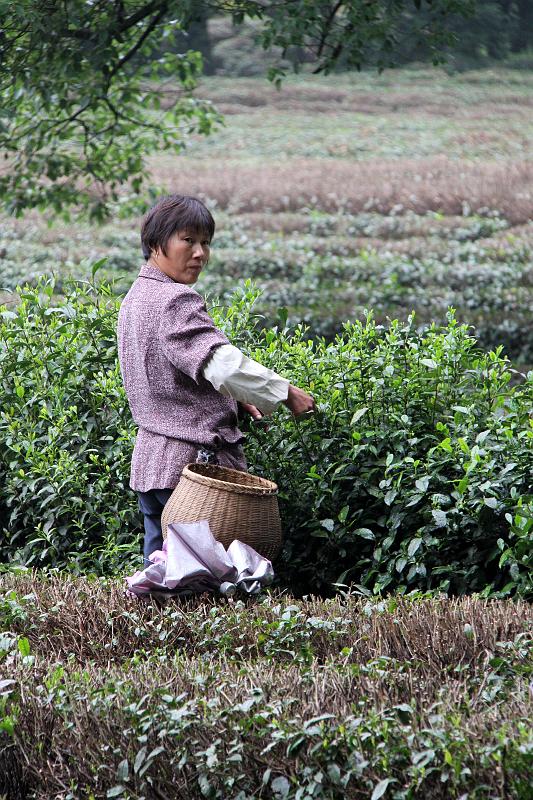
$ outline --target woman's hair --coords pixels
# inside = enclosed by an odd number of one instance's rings
[[[211,241],[215,230],[215,222],[210,212],[201,201],[194,197],[175,194],[160,199],[147,213],[142,223],[141,232],[141,244],[144,259],[148,259],[154,250],[160,249],[166,257],[166,246],[170,237],[180,231],[203,234]]]

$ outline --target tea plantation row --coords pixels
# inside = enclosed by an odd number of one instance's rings
[[[533,312],[532,225],[510,227],[508,222],[497,215],[448,217],[438,214],[417,215],[411,212],[387,216],[374,213],[351,214],[345,213],[329,214],[309,209],[290,214],[217,214],[219,228],[214,241],[210,263],[199,283],[199,290],[227,303],[237,285],[249,277],[264,291],[258,307],[264,317],[264,325],[273,324],[278,307],[287,306],[290,323],[305,322],[312,333],[332,339],[345,319],[363,319],[365,308],[372,308],[381,323],[388,318],[406,319],[413,309],[416,313],[415,324],[420,327],[432,321],[445,323],[448,306],[456,308],[459,321],[472,325],[479,344],[487,350],[503,344],[506,354],[516,363],[533,365],[533,335],[530,322]],[[129,219],[100,229],[79,224],[75,230],[46,229],[42,222],[26,224],[6,220],[0,239],[0,289],[14,290],[19,283],[34,282],[39,275],[55,272],[59,291],[65,276],[90,277],[90,263],[83,256],[108,258],[103,274],[116,282],[116,292],[126,291],[136,275],[141,262],[137,232]]]
[[[163,607],[126,597],[118,581],[29,575],[0,575],[0,760],[0,796],[7,791],[9,800],[103,800],[108,797],[129,800],[217,798],[221,800],[380,800],[529,800],[533,744],[528,686],[531,675],[531,605],[521,602],[413,597],[369,601],[352,596],[323,601],[268,595],[257,602],[199,599],[185,603],[171,601]]]
[[[256,295],[251,289],[236,294],[228,310],[214,309],[214,316],[233,342],[257,359],[314,393],[318,409],[314,418],[300,423],[282,410],[272,416],[268,431],[251,431],[246,450],[250,469],[277,481],[286,543],[277,567],[279,580],[295,592],[331,593],[334,584],[357,584],[364,593],[421,589],[455,593],[482,592],[488,595],[532,594],[533,475],[532,372],[511,388],[511,369],[499,351],[483,354],[467,330],[450,314],[446,325],[419,332],[412,319],[383,328],[372,319],[347,325],[331,343],[309,339],[303,329],[287,331],[282,312],[274,329],[261,330],[254,327],[253,306]],[[0,320],[0,497],[2,525],[1,559],[28,565],[65,567],[76,572],[112,573],[138,562],[139,517],[134,494],[128,489],[129,466],[135,431],[128,409],[117,364],[115,330],[119,302],[107,286],[77,286],[57,301],[52,282],[21,290],[19,306],[2,312]]]

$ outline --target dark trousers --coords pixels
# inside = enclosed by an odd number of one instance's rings
[[[163,541],[161,522],[161,516],[164,506],[172,493],[173,489],[153,489],[145,492],[137,492],[139,500],[139,507],[144,516],[144,527],[145,533],[143,550],[145,567],[150,565],[149,557],[152,552],[162,549]]]

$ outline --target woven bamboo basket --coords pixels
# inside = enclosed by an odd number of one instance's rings
[[[247,544],[271,561],[280,551],[282,536],[277,497],[278,487],[274,482],[248,473],[211,464],[194,464],[185,466],[178,484],[164,507],[161,518],[163,535],[166,539],[168,523],[177,522],[192,522],[207,519],[214,536],[227,548],[235,538]]]

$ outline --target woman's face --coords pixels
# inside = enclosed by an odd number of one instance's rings
[[[177,282],[182,284],[191,285],[196,282],[202,269],[208,261],[210,249],[210,243],[204,234],[194,233],[187,231],[179,231],[170,237],[166,246],[167,256],[160,250],[153,252],[150,257],[149,262]]]

